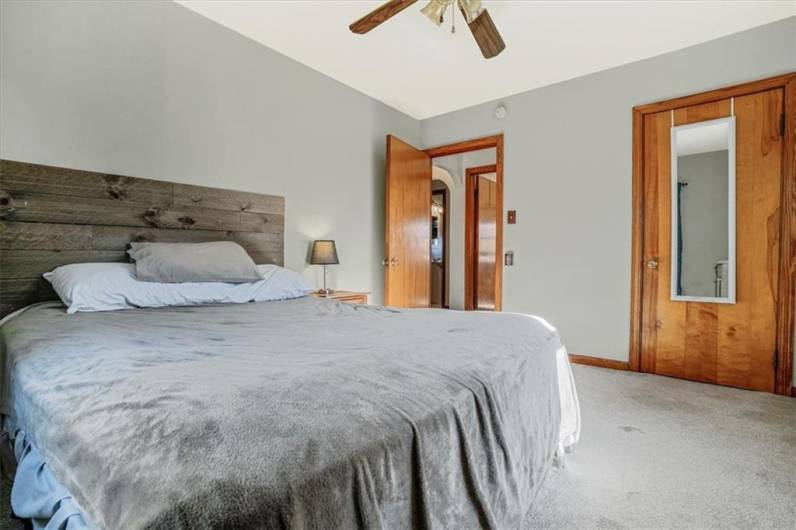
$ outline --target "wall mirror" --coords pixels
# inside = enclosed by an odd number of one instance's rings
[[[687,301],[717,303],[735,303],[736,273],[735,240],[735,117],[719,119],[671,127],[671,224],[672,236],[671,299],[675,301]]]

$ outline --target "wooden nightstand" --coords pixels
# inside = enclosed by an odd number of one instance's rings
[[[367,304],[369,292],[358,292],[337,290],[328,295],[324,295],[316,291],[310,294],[319,298],[327,298],[339,301],[344,303],[361,304]]]

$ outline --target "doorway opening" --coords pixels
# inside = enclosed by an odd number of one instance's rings
[[[432,159],[432,195],[438,189],[447,189],[444,222],[447,236],[443,240],[443,267],[434,263],[435,255],[432,249],[432,274],[442,275],[440,283],[444,286],[440,292],[442,304],[437,306],[432,302],[432,307],[449,307],[454,309],[500,311],[502,307],[503,155],[503,136],[499,135],[436,147],[425,151]],[[432,275],[432,289],[437,285]]]
[[[465,291],[464,310],[495,310],[495,291],[494,284],[498,258],[496,250],[496,226],[499,219],[497,208],[497,199],[496,164],[466,168],[465,174],[465,272],[464,283]]]
[[[434,308],[449,308],[448,285],[449,261],[448,257],[449,243],[448,199],[450,189],[444,181],[432,179],[431,222],[431,287],[430,306]]]
[[[387,307],[435,307],[459,309],[487,309],[497,311],[502,309],[503,134],[421,150],[392,135],[387,136],[387,168],[385,184],[385,252],[383,262],[385,278],[384,302]],[[479,239],[481,253],[491,252],[489,263],[474,263],[476,245],[468,255],[465,240],[467,231],[465,214],[467,170],[488,165],[495,169],[484,177],[494,184],[482,184],[483,207],[491,209],[472,217],[472,222],[480,218],[484,227],[472,227],[473,232],[481,234],[483,240]],[[471,282],[479,292],[478,303],[465,302],[465,284]]]

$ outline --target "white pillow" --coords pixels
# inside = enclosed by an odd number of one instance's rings
[[[257,267],[263,279],[256,282],[234,284],[217,282],[162,283],[136,280],[135,265],[124,263],[79,263],[59,267],[44,275],[67,307],[67,313],[105,311],[142,307],[182,306],[215,303],[239,303],[289,299],[304,296],[313,290],[307,281],[298,273],[273,265],[263,265]]]

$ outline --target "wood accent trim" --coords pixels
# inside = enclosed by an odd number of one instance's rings
[[[631,256],[631,286],[629,366],[631,370],[640,371],[641,363],[642,292],[643,272],[643,221],[644,217],[643,160],[643,149],[635,146],[643,146],[643,114],[635,108],[633,112],[632,135],[633,148],[632,171],[632,200],[633,206]]]
[[[446,156],[485,149],[500,147],[502,152],[503,138],[503,133],[497,135],[474,139],[444,145],[431,148],[425,149],[426,153],[433,158]]]
[[[496,209],[498,213],[496,225],[496,247],[495,292],[495,311],[502,311],[502,294],[503,290],[502,285],[504,264],[503,243],[503,235],[505,214],[504,207],[504,139],[502,134],[496,138],[496,190],[497,194],[496,203]]]
[[[786,395],[792,387],[792,374],[794,330],[794,268],[796,264],[796,74],[787,81],[784,92],[784,141],[782,163],[782,183],[780,209],[781,213],[780,238],[780,254],[778,296],[777,349],[777,368],[775,376],[775,393]]]
[[[475,240],[476,232],[475,227],[478,220],[476,216],[475,194],[476,180],[479,175],[489,173],[497,173],[497,164],[467,168],[465,172],[465,279],[465,310],[472,310],[476,309],[475,296],[476,273],[475,262],[478,258],[475,254],[476,245]],[[497,285],[497,270],[502,268],[502,251],[497,253],[497,238],[496,236],[495,293],[496,308],[500,291]],[[496,204],[496,210],[501,211],[500,205]],[[497,190],[498,198],[502,193]]]
[[[651,293],[643,292],[642,280],[643,270],[643,225],[644,211],[643,153],[644,115],[779,88],[784,89],[785,127],[781,205],[781,219],[779,279],[777,306],[777,367],[775,377],[775,393],[785,395],[792,391],[792,377],[795,285],[794,276],[796,265],[796,71],[786,74],[726,87],[691,95],[634,107],[632,111],[633,128],[632,141],[632,217],[631,278],[629,366],[631,370],[641,371],[642,361],[641,335],[642,331],[642,306]]]
[[[569,354],[569,358],[571,363],[579,364],[624,371],[631,370],[630,363],[622,361],[576,354]]]
[[[633,110],[643,114],[647,114],[700,104],[732,97],[736,97],[786,86],[792,79],[796,78],[796,72],[789,73],[731,86],[727,86],[712,90],[643,105],[636,106]]]
[[[284,257],[284,197],[220,189],[6,160],[0,160],[0,317],[34,302],[58,299],[41,274],[61,265],[82,262],[127,262],[126,247],[132,241],[186,242],[235,241],[245,249],[256,263],[282,264]]]
[[[453,143],[426,149],[425,153],[434,158],[491,148],[496,148],[496,182],[498,221],[496,225],[496,252],[497,260],[495,274],[495,287],[496,291],[495,302],[495,311],[502,311],[503,259],[504,206],[504,134],[500,134]],[[465,291],[465,300],[472,300],[472,296],[468,297]],[[469,277],[473,276],[471,271]]]
[[[475,199],[475,176],[467,170],[465,177],[465,227],[464,278],[464,309],[467,311],[474,309],[474,280],[475,271],[473,265],[473,256],[475,252],[475,214],[476,210]]]

